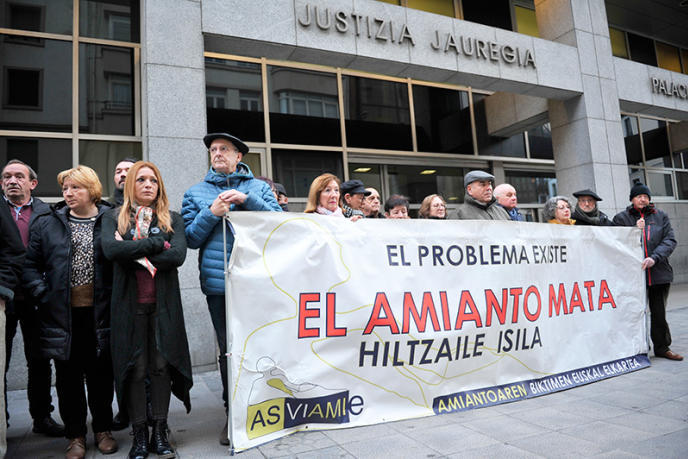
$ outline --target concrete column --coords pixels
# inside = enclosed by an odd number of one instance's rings
[[[149,159],[159,167],[162,174],[172,210],[179,211],[184,191],[204,178],[209,166],[207,152],[201,140],[206,133],[204,50],[201,22],[201,3],[197,0],[146,0],[142,7],[142,98],[144,149]],[[189,249],[186,261],[180,270],[180,283],[192,364],[196,366],[214,364],[215,360],[215,339],[204,296],[200,290],[197,266],[197,251]]]
[[[535,0],[538,27],[542,38],[577,47],[584,91],[582,95],[563,101],[550,99],[548,102],[559,194],[569,195],[578,189],[589,188],[597,192],[604,200],[599,204],[602,210],[611,215],[628,205],[629,182],[623,135],[620,120],[619,104],[604,0]]]

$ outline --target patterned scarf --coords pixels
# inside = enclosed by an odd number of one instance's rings
[[[152,222],[154,212],[152,208],[143,206],[136,206],[134,212],[135,232],[133,238],[134,240],[138,240],[148,238],[149,234],[149,230]],[[140,264],[148,270],[153,278],[155,276],[157,269],[145,256],[136,260],[136,262]]]

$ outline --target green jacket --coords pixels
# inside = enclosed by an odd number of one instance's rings
[[[474,199],[470,195],[466,194],[463,204],[459,205],[457,209],[458,219],[463,220],[499,220],[510,221],[511,219],[509,215],[504,208],[498,205],[496,200],[494,197],[488,204],[484,204]]]

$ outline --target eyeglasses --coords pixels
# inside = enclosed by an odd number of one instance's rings
[[[219,150],[220,152],[224,154],[224,153],[231,152],[237,153],[239,152],[235,149],[230,148],[225,145],[221,145],[219,146],[215,146],[211,147],[208,151],[211,153],[215,153]]]

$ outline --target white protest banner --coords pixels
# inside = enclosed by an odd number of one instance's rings
[[[310,214],[254,212],[236,212],[229,216],[236,238],[231,257],[227,292],[230,359],[231,436],[236,450],[249,448],[298,430],[342,428],[477,408],[546,394],[649,366],[644,318],[645,292],[639,231],[634,228],[606,228],[508,222],[407,220],[349,220]]]

